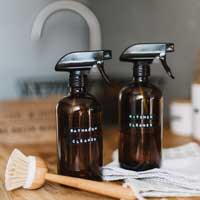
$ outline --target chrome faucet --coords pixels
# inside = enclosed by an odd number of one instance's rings
[[[101,42],[102,38],[101,33],[101,29],[100,24],[97,18],[91,10],[87,7],[81,3],[75,1],[69,0],[67,1],[58,1],[50,4],[41,11],[35,20],[33,24],[31,36],[32,41],[33,40],[39,40],[41,37],[45,22],[49,19],[48,18],[57,12],[65,10],[70,10],[74,12],[79,14],[87,22],[89,29],[89,46],[90,50],[102,49],[101,48]]]

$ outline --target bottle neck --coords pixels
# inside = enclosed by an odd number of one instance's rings
[[[70,90],[70,94],[82,94],[86,93],[87,79],[87,75],[86,75],[79,71],[73,71],[75,72],[71,72],[69,78],[69,84]]]
[[[82,94],[86,93],[86,88],[84,87],[79,88],[71,87],[70,88],[70,94]]]
[[[144,83],[148,82],[148,78],[150,75],[150,66],[147,64],[142,63],[144,62],[139,62],[135,63],[135,64],[133,68],[133,78],[134,82],[143,83]]]
[[[139,83],[147,83],[149,80],[148,76],[143,76],[145,77],[133,77],[134,82]]]

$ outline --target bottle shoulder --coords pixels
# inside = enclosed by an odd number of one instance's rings
[[[130,95],[138,95],[151,96],[162,97],[162,91],[156,86],[150,83],[135,83],[133,82],[129,84],[122,88],[120,92],[120,95],[124,96],[125,95],[129,96]]]
[[[90,94],[80,94],[72,95],[70,94],[66,96],[59,100],[58,105],[57,103],[57,107],[62,106],[68,106],[72,107],[75,106],[79,106],[81,105],[83,107],[98,107],[102,106],[100,104],[94,96]]]

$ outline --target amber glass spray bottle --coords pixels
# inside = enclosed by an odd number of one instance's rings
[[[58,173],[60,174],[90,179],[99,180],[101,179],[101,168],[103,160],[103,150],[101,112],[101,106],[96,99],[96,98],[87,92],[87,73],[92,67],[97,66],[104,79],[108,82],[108,78],[104,71],[103,64],[104,60],[111,59],[112,55],[110,50],[98,50],[100,51],[77,52],[70,53],[61,58],[56,65],[55,70],[58,71],[70,72],[69,83],[70,91],[68,95],[59,101],[56,109],[57,115],[56,114],[57,122],[57,142],[58,164]]]
[[[136,44],[129,47],[124,51],[120,57],[120,61],[131,62],[134,64],[133,71],[133,81],[121,90],[119,97],[119,119],[120,129],[119,152],[119,161],[122,168],[139,171],[160,167],[161,161],[162,138],[163,126],[163,100],[162,93],[159,88],[149,83],[148,78],[150,75],[150,64],[160,60],[165,70],[171,78],[174,78],[169,67],[168,66],[166,60],[166,53],[174,51],[174,44],[168,43],[148,43],[146,44]]]

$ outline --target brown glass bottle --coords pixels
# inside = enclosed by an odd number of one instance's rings
[[[107,81],[110,81],[104,70],[104,60],[108,60],[112,58],[112,54],[111,50],[95,50],[93,51],[78,51],[69,53],[60,58],[55,67],[56,71],[66,72],[70,73],[69,82],[70,91],[68,95],[58,102],[56,111],[57,127],[57,143],[58,165],[58,173],[64,175],[97,180],[101,180],[101,169],[103,162],[103,147],[102,134],[101,107],[95,97],[94,97],[86,91],[87,80],[87,76],[90,70],[95,66],[97,67],[103,78]]]
[[[90,179],[99,180],[101,179],[101,170],[103,154],[102,138],[101,115],[101,106],[94,97],[86,92],[85,82],[86,76],[81,75],[74,77],[73,73],[71,73],[71,89],[68,95],[61,100],[59,102],[57,106],[57,140],[58,162],[58,172],[59,174],[72,176]]]
[[[120,57],[120,61],[133,63],[133,82],[121,90],[119,97],[119,119],[120,129],[119,152],[119,161],[121,167],[137,171],[141,171],[160,167],[161,161],[162,140],[163,128],[163,100],[162,93],[159,88],[149,83],[148,78],[150,75],[150,66],[154,63],[160,62],[168,75],[173,79],[175,79],[166,61],[166,54],[174,51],[174,43],[138,43],[130,46],[123,51]]]
[[[139,171],[160,167],[161,161],[161,155],[163,123],[163,99],[161,91],[156,87],[148,82],[148,76],[135,76],[135,77],[132,83],[122,89],[119,96],[119,119],[120,129],[119,152],[119,158],[120,166],[124,168]]]

